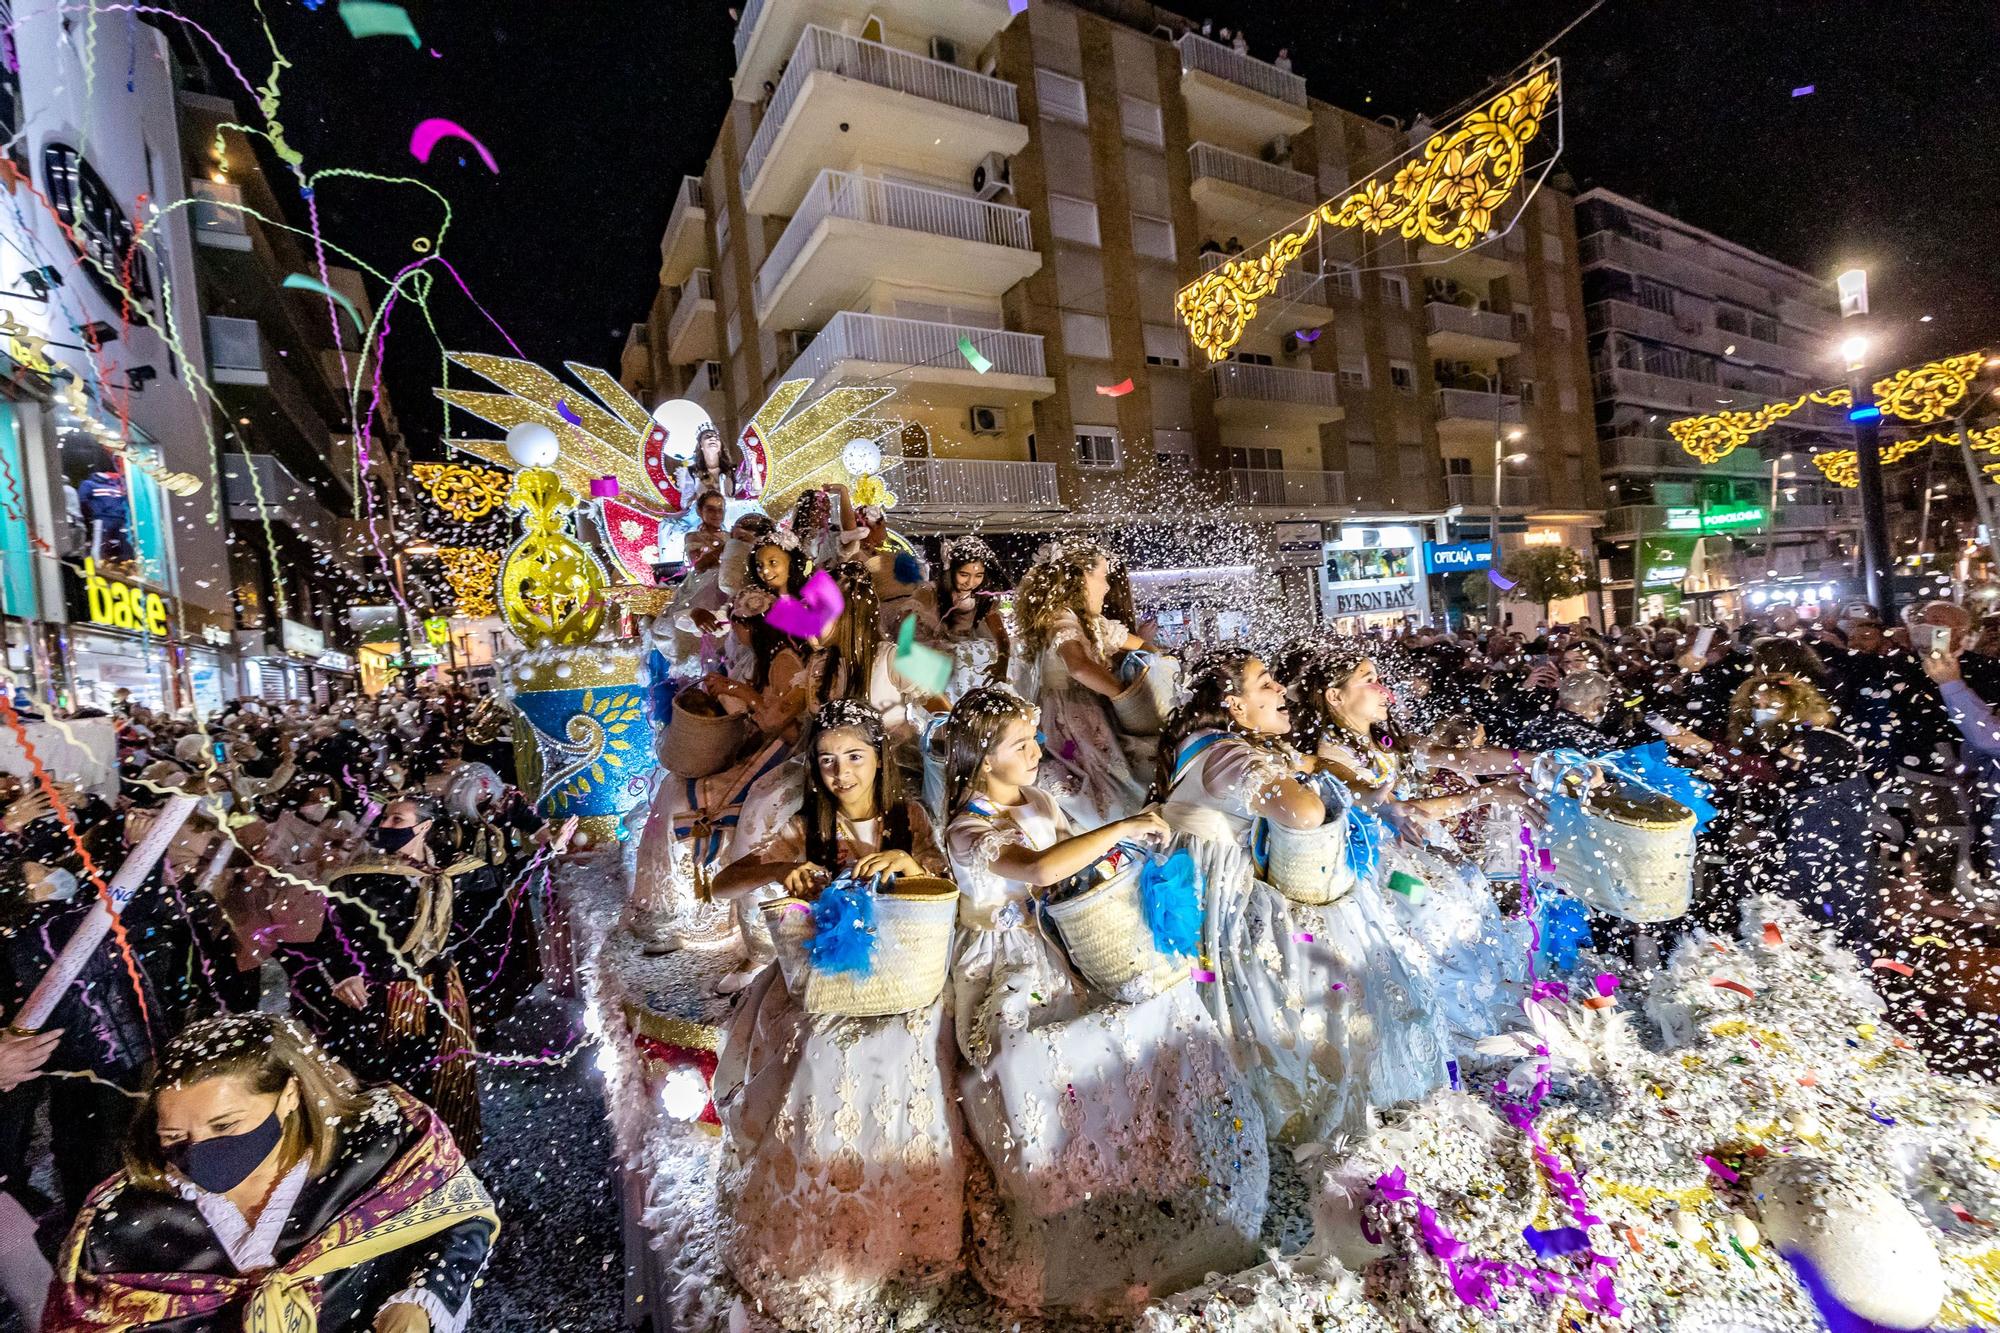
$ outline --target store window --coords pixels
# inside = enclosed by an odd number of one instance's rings
[[[163,586],[168,570],[166,502],[156,482],[129,460],[132,455],[158,457],[157,444],[135,426],[128,425],[122,440],[102,421],[77,417],[60,398],[55,405],[55,420],[62,474],[65,515],[64,555],[79,558],[89,556],[106,571]],[[106,443],[122,443],[122,459]]]
[[[1078,467],[1109,469],[1120,466],[1121,456],[1118,435],[1115,428],[1099,426],[1077,426],[1075,432]]]

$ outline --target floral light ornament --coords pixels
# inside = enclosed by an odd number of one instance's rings
[[[1884,415],[1922,426],[1942,419],[1966,400],[1973,382],[1988,357],[1982,350],[1899,370],[1871,385],[1874,400]],[[1669,433],[1691,456],[1708,465],[1719,461],[1766,429],[1811,404],[1847,408],[1854,404],[1851,389],[1840,387],[1806,392],[1791,400],[1778,401],[1753,410],[1731,411],[1678,419],[1668,424]]]
[[[1283,275],[1322,227],[1382,234],[1394,230],[1405,238],[1466,250],[1488,236],[1498,210],[1512,197],[1528,170],[1529,145],[1541,136],[1545,121],[1558,106],[1559,64],[1551,60],[1426,141],[1419,156],[1406,160],[1386,182],[1377,174],[1341,200],[1322,203],[1294,229],[1276,237],[1258,254],[1221,265],[1177,293],[1176,308],[1196,345],[1217,361],[1241,340],[1261,301],[1275,293]]]

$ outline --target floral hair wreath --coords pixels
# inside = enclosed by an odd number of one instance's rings
[[[1034,563],[1043,564],[1082,559],[1088,556],[1092,562],[1101,557],[1114,566],[1122,563],[1116,555],[1095,542],[1085,538],[1073,536],[1062,536],[1044,544],[1035,551]]]
[[[1009,689],[999,686],[988,686],[970,691],[953,707],[952,717],[964,720],[979,718],[1021,716],[1031,717],[1039,726],[1040,708]]]
[[[944,540],[941,550],[941,559],[946,568],[972,560],[977,560],[991,568],[999,563],[997,554],[989,544],[976,534],[968,534],[957,538]]]
[[[788,526],[780,525],[758,539],[757,545],[774,545],[790,553],[798,553],[801,549],[800,537]]]
[[[813,730],[819,734],[834,730],[850,728],[862,730],[878,746],[884,737],[884,727],[880,714],[869,704],[857,699],[840,699],[823,704],[812,717]]]

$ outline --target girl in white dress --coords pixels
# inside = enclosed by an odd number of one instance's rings
[[[1251,850],[1258,820],[1301,830],[1322,827],[1330,813],[1320,796],[1297,776],[1299,759],[1284,742],[1289,720],[1284,690],[1252,652],[1227,648],[1206,655],[1162,738],[1162,784],[1170,792],[1162,812],[1203,873],[1205,889],[1204,951],[1216,979],[1201,990],[1239,1065],[1248,1073],[1273,1138],[1292,1145],[1367,1129],[1367,1109],[1422,1095],[1447,1080],[1446,1056],[1433,998],[1418,972],[1412,948],[1369,883],[1356,883],[1350,858],[1334,869],[1349,890],[1324,907],[1295,902],[1263,879]]]
[[[1134,775],[1114,728],[1109,701],[1123,690],[1099,640],[1100,622],[1109,585],[1109,558],[1094,545],[1072,543],[1058,547],[1048,558],[1032,567],[1022,581],[1016,601],[1025,652],[1036,664],[1039,679],[1032,692],[1041,709],[1048,758],[1065,812],[1078,826],[1094,827],[1137,811],[1145,802],[1145,784]]]
[[[1398,794],[1406,773],[1407,746],[1386,744],[1391,698],[1364,643],[1351,641],[1331,644],[1303,660],[1295,686],[1299,709],[1294,735],[1300,746],[1311,746],[1320,764],[1352,790],[1358,809],[1354,818],[1375,821],[1385,831],[1374,880],[1388,891],[1396,916],[1420,946],[1424,969],[1454,1036],[1464,1043],[1489,1036],[1516,1013],[1523,997],[1529,939],[1526,923],[1502,917],[1495,893],[1480,868],[1465,859],[1440,821],[1483,806],[1535,816],[1535,806],[1519,780],[1485,784],[1465,793],[1408,800]],[[1470,777],[1518,764],[1525,773],[1534,755],[1477,749],[1435,756],[1436,761]]]
[[[954,658],[954,668],[945,693],[953,703],[975,688],[1005,682],[1011,665],[1012,647],[998,600],[1005,586],[1000,580],[998,558],[987,543],[975,535],[946,540],[940,554],[941,573],[936,586],[942,640]]]
[[[922,1328],[961,1265],[964,1195],[962,1128],[949,1075],[953,1064],[945,995],[923,1010],[877,1019],[808,1014],[793,1000],[775,963],[743,995],[722,1044],[712,1089],[725,1134],[718,1184],[723,1259],[758,1308],[790,1330],[821,1330],[857,1321],[871,1327]],[[890,874],[942,874],[943,862],[922,807],[901,797],[895,765],[884,760],[881,721],[865,704],[840,700],[817,711],[800,748],[811,758],[801,807],[779,820],[769,810],[744,815],[762,834],[756,850],[717,877],[716,896],[812,897],[842,869],[862,878]]]
[[[1090,993],[1040,926],[1033,902],[1045,889],[1088,869],[1120,843],[1159,844],[1169,836],[1165,821],[1151,810],[1076,835],[1052,797],[1032,786],[1041,763],[1035,708],[1004,689],[981,689],[962,698],[950,717],[947,783],[953,816],[945,839],[962,895],[952,983],[958,1040],[968,1067],[959,1082],[968,1128],[989,1170],[972,1174],[970,1200],[973,1270],[989,1291],[1010,1305],[1115,1314],[1250,1261],[1265,1210],[1267,1163],[1261,1116],[1191,984],[1183,982],[1146,1001],[1125,1006]]]

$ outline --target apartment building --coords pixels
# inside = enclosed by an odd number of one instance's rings
[[[1831,355],[1838,302],[1830,284],[1612,192],[1592,189],[1575,202],[1607,513],[1600,537],[1620,615],[1671,611],[1690,598],[1716,613],[1773,600],[1818,604],[1854,591],[1849,560],[1858,516],[1852,493],[1827,483],[1808,460],[1820,447],[1847,447],[1850,429],[1837,409],[1807,407],[1716,464],[1702,465],[1668,436],[1667,423],[1682,416],[1756,407],[1843,379]]]
[[[1432,610],[1419,550],[1425,542],[1483,537],[1492,514],[1496,438],[1527,461],[1506,466],[1500,497],[1503,540],[1543,537],[1586,548],[1599,505],[1572,203],[1552,190],[1534,197],[1514,229],[1470,252],[1434,253],[1396,238],[1332,236],[1297,266],[1228,360],[1212,365],[1190,346],[1173,308],[1180,287],[1396,158],[1427,131],[1366,119],[1312,98],[1300,76],[1202,37],[1183,19],[1148,5],[1038,3],[1015,15],[1004,0],[752,0],[737,28],[735,96],[704,174],[682,182],[662,245],[661,291],[628,343],[623,376],[645,397],[691,396],[731,430],[783,379],[892,384],[899,523],[918,530],[1038,531],[1074,527],[1150,530],[1156,599],[1218,558],[1175,544],[1191,513],[1226,516],[1246,534],[1225,563],[1271,570],[1294,609],[1358,623]],[[1360,579],[1354,553],[1384,547]]]

